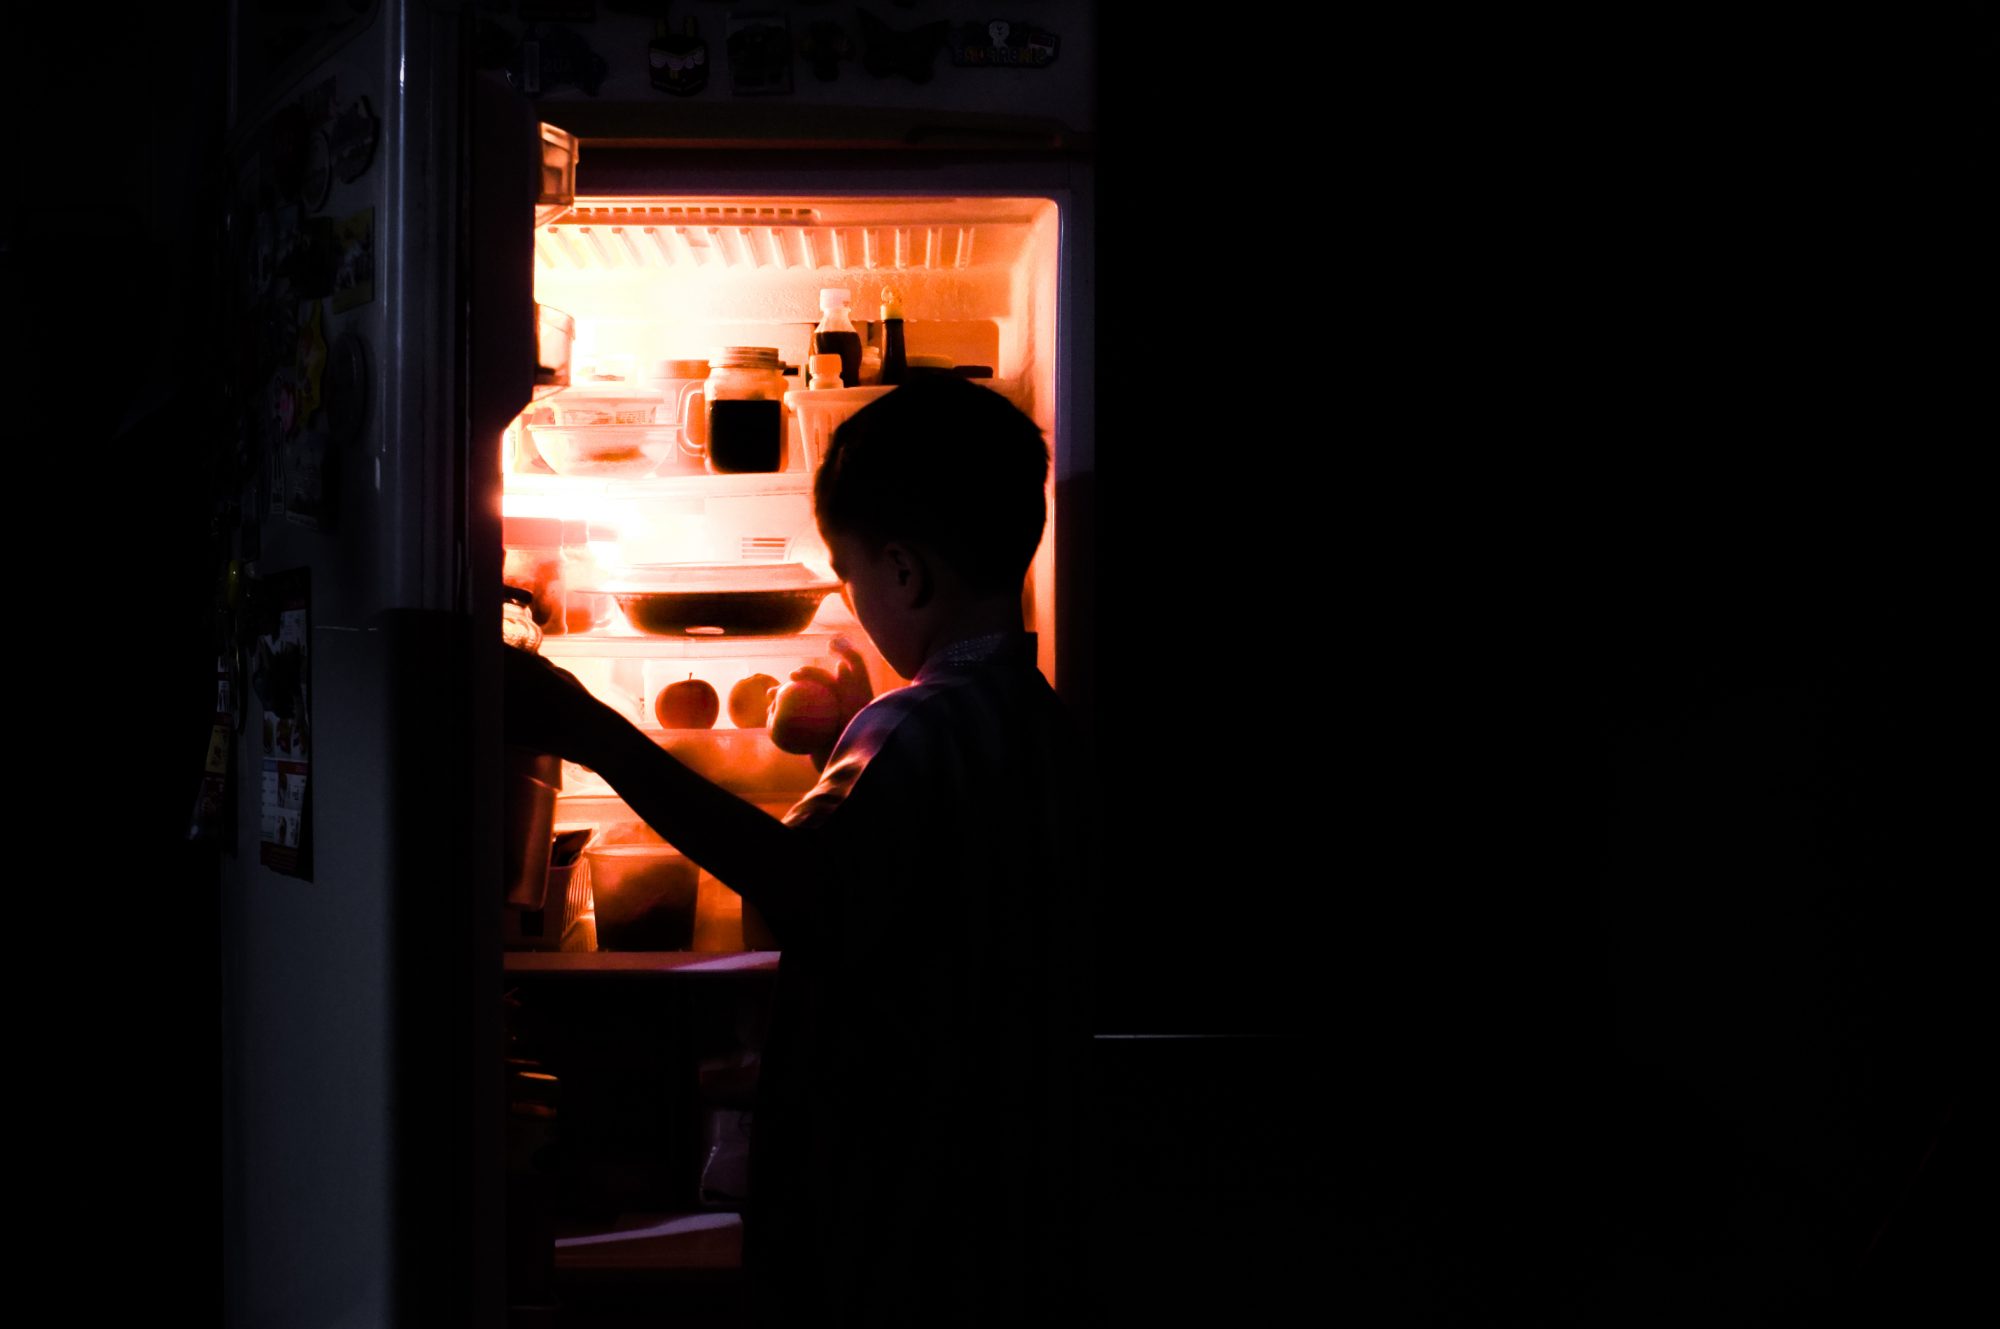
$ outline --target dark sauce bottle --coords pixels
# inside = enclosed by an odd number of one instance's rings
[[[812,335],[812,353],[817,354],[838,354],[841,358],[841,378],[844,385],[851,386],[859,384],[862,352],[860,333],[854,327],[849,312],[851,292],[843,288],[825,288],[820,291],[820,300],[823,316]]]
[[[880,383],[884,385],[895,385],[904,381],[907,371],[907,362],[903,314],[898,295],[893,289],[885,287],[882,291],[881,315],[883,334]]]

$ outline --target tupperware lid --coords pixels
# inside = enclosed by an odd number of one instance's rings
[[[705,379],[710,371],[709,361],[702,359],[662,359],[654,365],[651,376],[654,380],[682,380]]]

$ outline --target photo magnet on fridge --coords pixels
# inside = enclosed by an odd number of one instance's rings
[[[787,18],[777,11],[732,11],[728,19],[727,46],[732,92],[738,95],[779,95],[792,93],[791,44]]]

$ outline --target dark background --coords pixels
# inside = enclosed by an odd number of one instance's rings
[[[1211,882],[1214,913],[1196,920],[1119,895],[1103,1003],[1141,1031],[1237,1035],[1104,1046],[1099,1207],[1107,1302],[1129,1310],[1276,1306],[1291,1291],[1418,1324],[1528,1312],[1553,1323],[1931,1321],[1970,1290],[1972,891],[1961,839],[1974,817],[1977,503],[1967,456],[1992,429],[1975,315],[1991,309],[1990,208],[1974,177],[1992,161],[1992,7],[1967,2],[1865,16],[1817,8],[1754,21],[1730,9],[1538,20],[1432,16],[1405,29],[1287,30],[1235,47],[1145,23],[1106,32],[1101,125],[1102,744],[1152,774],[1114,798],[1133,871]],[[222,91],[221,21],[174,11],[48,34],[18,102],[45,148],[12,174],[1,275],[31,384],[76,384],[91,405],[73,432],[20,434],[18,484],[49,587],[113,587],[122,630],[82,629],[93,592],[60,590],[69,629],[42,665],[81,707],[29,708],[33,770],[61,805],[49,846],[101,846],[119,866],[87,872],[37,939],[33,1108],[52,1133],[48,1211],[67,1222],[121,1218],[67,1282],[97,1292],[107,1253],[138,1304],[218,1311],[213,864],[182,840],[207,719],[208,450],[198,414],[116,441],[115,421],[200,383],[213,364],[212,198]],[[1258,243],[1187,262],[1162,217],[1162,199],[1200,217],[1256,216]],[[1271,722],[1248,735],[1204,723],[1217,695],[1248,686],[1271,697]],[[1225,438],[1195,436],[1174,386],[1195,379],[1219,392]],[[1303,281],[1267,259],[1309,256]]]

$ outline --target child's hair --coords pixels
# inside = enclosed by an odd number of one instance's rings
[[[1045,493],[1050,449],[1034,422],[997,392],[956,377],[937,375],[913,379],[859,410],[836,429],[815,477],[813,508],[822,531],[846,533],[875,544],[904,539],[918,541],[936,551],[977,592],[1005,591],[1019,587],[1040,543],[1047,517]]]

